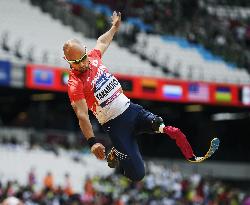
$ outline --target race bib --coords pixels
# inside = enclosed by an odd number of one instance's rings
[[[122,93],[122,89],[120,84],[118,80],[112,75],[109,73],[103,73],[98,79],[96,82],[94,89],[94,95],[98,103],[102,108],[108,105],[116,98]]]

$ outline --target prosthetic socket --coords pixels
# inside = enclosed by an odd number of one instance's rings
[[[182,153],[186,159],[190,159],[190,158],[194,157],[194,154],[191,146],[186,137],[181,131],[179,128],[177,128],[170,126],[165,126],[162,118],[158,116],[155,116],[157,117],[153,119],[152,124],[152,128],[155,132],[167,134],[170,138],[176,141],[176,144],[180,149]]]

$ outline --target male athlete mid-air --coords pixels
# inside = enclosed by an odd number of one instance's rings
[[[69,64],[71,69],[70,71],[68,85],[68,94],[73,108],[79,120],[79,124],[82,132],[86,138],[93,154],[100,160],[105,159],[105,147],[100,143],[95,138],[88,114],[88,109],[91,110],[111,139],[113,147],[107,156],[107,160],[110,167],[118,167],[126,177],[134,181],[141,180],[145,174],[144,164],[136,142],[135,135],[143,133],[166,133],[169,137],[173,139],[181,150],[186,159],[193,162],[198,162],[203,160],[209,156],[197,157],[193,153],[192,149],[185,136],[179,129],[171,126],[165,126],[162,118],[146,110],[140,105],[132,103],[123,93],[122,87],[119,82],[108,70],[102,63],[101,58],[109,46],[115,34],[119,29],[121,22],[121,13],[114,12],[112,16],[112,25],[110,29],[98,38],[95,48],[87,52],[86,47],[81,44],[78,40],[73,39],[66,42],[63,47],[65,59]]]

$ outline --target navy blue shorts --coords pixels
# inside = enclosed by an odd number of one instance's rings
[[[109,121],[103,125],[104,130],[108,133],[115,149],[124,154],[128,156],[124,159],[120,160],[119,165],[120,163],[120,170],[123,170],[123,174],[127,177],[133,181],[139,181],[145,176],[145,172],[144,163],[137,144],[135,136],[139,134],[146,133],[155,133],[152,127],[152,121],[157,116],[146,110],[142,106],[132,103],[131,103],[127,110],[126,110],[120,115],[114,119]]]

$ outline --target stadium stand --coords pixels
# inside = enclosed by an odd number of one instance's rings
[[[142,33],[138,35],[138,42],[135,46],[135,50],[140,54],[151,60],[154,60],[160,64],[160,66],[165,67],[178,76],[182,79],[193,80],[201,80],[213,82],[214,81],[218,82],[241,83],[250,83],[250,77],[245,69],[233,69],[226,64],[226,63],[222,61],[210,60],[206,60],[197,50],[195,46],[193,46],[183,39],[175,37],[168,37],[162,38],[158,35],[153,35]]]
[[[9,164],[6,168],[6,172],[1,172],[0,189],[0,202],[8,196],[20,198],[25,204],[86,204],[93,205],[97,203],[102,205],[107,204],[134,204],[138,203],[143,205],[150,204],[156,204],[171,205],[178,204],[182,205],[187,204],[201,204],[204,202],[207,204],[214,204],[219,201],[222,204],[240,204],[247,205],[249,200],[249,195],[244,191],[236,187],[232,187],[228,184],[219,180],[204,177],[199,174],[194,172],[189,175],[184,174],[178,166],[174,164],[170,169],[152,162],[147,164],[148,172],[144,180],[139,182],[132,182],[122,176],[115,174],[108,174],[104,168],[96,169],[97,165],[91,170],[93,159],[89,156],[84,158],[84,167],[69,160],[69,154],[64,153],[57,157],[50,153],[45,152],[39,149],[28,151],[20,147],[4,147],[0,146],[1,160],[4,164],[9,160]],[[83,180],[82,175],[83,171],[90,171],[91,174]],[[67,172],[67,180],[65,181],[65,174]],[[50,173],[48,178],[47,172]]]
[[[67,151],[60,149],[57,154],[50,151],[45,150],[38,147],[33,149],[27,149],[27,147],[20,145],[16,145],[10,144],[7,146],[5,145],[0,147],[0,153],[2,166],[1,171],[1,182],[5,183],[9,180],[17,180],[20,184],[25,185],[27,182],[27,174],[32,168],[36,169],[37,183],[38,187],[42,187],[42,182],[43,178],[48,171],[52,172],[55,176],[55,185],[63,184],[65,172],[71,175],[71,179],[74,190],[79,192],[82,190],[83,182],[88,177],[92,177],[96,175],[101,176],[107,176],[111,174],[113,170],[109,168],[105,162],[98,160],[93,156],[89,154],[84,155],[73,151]],[[77,161],[73,160],[77,158]]]
[[[101,12],[106,15],[110,15],[112,9],[119,9],[124,13],[126,21],[130,24],[139,27],[141,31],[146,31],[142,34],[139,34],[137,42],[134,46],[134,50],[145,59],[149,60],[153,65],[160,66],[166,73],[170,73],[174,76],[182,79],[212,81],[234,83],[248,83],[250,79],[249,73],[247,72],[248,66],[244,57],[247,53],[244,51],[242,55],[236,55],[231,48],[234,44],[230,44],[230,48],[226,47],[230,39],[237,43],[237,39],[233,35],[233,31],[229,30],[228,34],[225,32],[216,34],[216,30],[220,30],[223,26],[223,21],[230,21],[230,19],[219,19],[217,25],[212,24],[207,33],[204,31],[206,26],[206,20],[214,18],[213,10],[208,2],[202,1],[197,5],[194,0],[188,5],[189,11],[185,13],[181,7],[183,2],[179,6],[172,2],[157,1],[155,4],[153,1],[133,1],[124,3],[113,1],[82,1],[67,1],[71,4],[93,9],[96,12]],[[191,21],[182,23],[175,18],[179,18],[185,15]],[[168,33],[170,36],[161,36],[147,33]],[[227,56],[231,55],[231,59],[227,57],[225,61],[217,55],[228,55]],[[225,62],[231,60],[238,62],[238,68],[235,64]],[[134,9],[128,11],[126,7],[122,7],[122,5],[128,5]],[[175,16],[178,9],[180,10],[178,17]],[[247,11],[243,10],[244,16],[247,16]],[[205,9],[208,13],[205,15],[202,13]],[[207,49],[198,43],[205,45],[210,49]],[[143,7],[148,12],[141,12]],[[208,50],[210,50],[219,54],[215,55]],[[222,50],[228,53],[220,53],[219,50]],[[176,37],[171,36],[176,34],[180,36]],[[241,12],[241,8],[237,8],[239,12]],[[161,9],[162,13],[157,12]],[[224,29],[230,29],[229,27]],[[238,61],[234,59],[238,58]],[[241,45],[244,50],[243,45]],[[241,61],[239,62],[240,57]]]
[[[15,54],[17,50],[16,45],[20,42],[19,48],[21,59],[28,61],[31,57],[35,63],[40,64],[54,65],[60,67],[69,67],[62,58],[63,56],[61,48],[64,42],[69,39],[75,38],[79,39],[90,49],[94,47],[97,40],[86,38],[82,33],[76,32],[68,26],[64,26],[60,21],[54,19],[48,14],[42,12],[38,7],[34,7],[27,1],[15,0],[10,2],[6,0],[0,2],[1,10],[1,18],[6,19],[1,26],[1,32],[2,36],[7,35],[8,39],[7,44],[9,48],[9,52],[3,51],[0,52],[5,53],[2,57],[3,58],[9,55],[14,60],[18,60],[18,58]],[[138,75],[155,76],[164,76],[163,72],[158,68],[153,67],[151,64],[142,60],[137,56],[133,55],[125,49],[120,47],[114,42],[105,56],[103,61],[110,69],[113,72]],[[31,52],[32,57],[27,56]],[[11,13],[7,12],[11,9]]]

